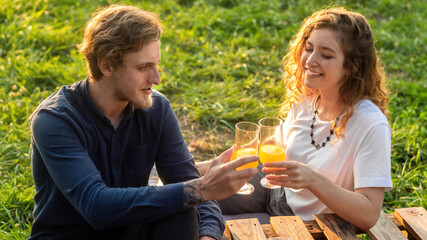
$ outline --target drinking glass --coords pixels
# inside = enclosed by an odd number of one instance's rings
[[[235,131],[235,139],[233,151],[232,155],[230,160],[232,161],[242,157],[249,156],[257,155],[258,143],[259,132],[260,128],[257,124],[250,122],[238,122],[235,126],[236,130]],[[248,182],[236,193],[247,195],[251,194],[254,190],[254,186]],[[237,168],[236,170],[242,170],[248,168],[257,168],[258,164],[258,161],[254,162],[251,162],[242,166]]]
[[[259,120],[260,131],[259,136],[259,151],[260,162],[263,164],[267,162],[271,162],[284,161],[285,157],[285,150],[283,140],[282,124],[283,122],[280,118],[272,117],[267,117]],[[280,186],[270,184],[268,180],[264,176],[260,182],[263,187],[271,189],[280,188]]]

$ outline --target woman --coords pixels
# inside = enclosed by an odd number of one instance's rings
[[[284,59],[284,80],[286,84],[286,98],[282,106],[281,113],[287,116],[284,126],[284,136],[287,147],[285,162],[265,163],[263,173],[276,175],[266,175],[270,183],[284,187],[287,202],[295,214],[306,220],[313,219],[313,214],[334,212],[354,225],[365,230],[375,225],[382,207],[384,192],[392,188],[390,172],[391,142],[391,132],[387,118],[388,113],[387,108],[388,100],[387,91],[384,85],[384,75],[376,54],[373,32],[365,17],[357,13],[348,11],[342,8],[323,9],[306,18],[298,33],[293,38],[289,48],[289,52]]]

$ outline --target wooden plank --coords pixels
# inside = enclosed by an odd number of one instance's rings
[[[322,239],[322,240],[326,239],[326,237],[323,231],[320,227],[315,220],[307,220],[309,221],[304,221],[304,223],[309,231],[313,237],[313,238],[317,240],[318,239]]]
[[[294,240],[313,240],[312,236],[306,227],[306,226],[302,220],[299,216],[282,216],[280,217],[272,217],[270,218],[270,222],[273,228],[278,236],[288,236],[292,238]]]
[[[273,237],[277,237],[278,236],[275,232],[272,226],[270,225],[272,224],[261,224],[261,226],[268,240],[269,239]]]
[[[422,207],[412,207],[414,208],[409,208],[395,209],[395,214],[396,218],[400,221],[405,228],[408,233],[418,240],[427,239],[427,210]]]
[[[307,228],[315,239],[319,239],[323,237],[321,236],[325,237],[322,230],[315,220],[308,220],[304,222]],[[392,214],[386,214],[387,216],[393,223],[395,225],[402,231],[406,229],[405,228],[398,220],[395,216],[395,215],[391,213]],[[353,226],[353,230],[354,230],[356,234],[361,234],[365,233],[365,231],[358,228],[359,227]]]
[[[251,219],[246,219],[232,220],[226,221],[226,225],[229,230],[230,230],[231,234],[233,240],[267,240],[267,239],[257,218],[249,218]]]
[[[315,220],[306,220],[308,221],[304,221],[304,223],[306,227],[313,237],[315,239],[326,239],[326,238],[322,230]],[[261,226],[267,238],[268,239],[272,237],[276,237],[277,235],[274,231],[273,227],[269,224],[262,224]],[[402,231],[406,230],[405,229],[405,228],[402,224],[396,217],[393,213],[389,214],[386,214],[389,219]],[[228,228],[226,228],[222,240],[232,240],[231,235],[231,234]],[[361,234],[366,232],[362,230],[354,226],[353,225],[353,230],[354,230],[356,234]]]
[[[320,227],[324,232],[325,236],[330,240],[338,240],[342,239],[349,240],[359,240],[353,229],[353,225],[352,225],[346,221],[335,214],[322,214],[318,215],[313,215],[316,221]]]
[[[405,228],[401,223],[396,217],[395,215],[391,213],[392,214],[387,214],[388,218],[402,231],[403,230],[405,230]]]
[[[375,226],[370,229],[366,232],[371,239],[372,240],[387,240],[391,239],[396,240],[405,240],[407,239],[399,229],[387,215],[382,211],[381,212],[379,218]]]
[[[225,229],[222,238],[221,236],[221,240],[232,240],[231,233],[228,227],[227,228],[227,224],[226,223],[226,227]]]

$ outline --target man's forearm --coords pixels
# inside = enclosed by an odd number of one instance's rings
[[[194,206],[203,202],[204,202],[204,199],[201,193],[202,191],[206,190],[206,185],[202,182],[200,178],[188,181],[184,183],[184,209],[186,209]]]

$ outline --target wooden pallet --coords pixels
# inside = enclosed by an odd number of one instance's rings
[[[302,221],[300,217],[296,216],[279,216],[270,218],[270,224],[260,224],[257,218],[234,220],[226,221],[226,229],[221,240],[266,240],[272,237],[279,236],[290,236],[294,240],[326,239],[330,240],[351,239],[358,240],[357,234],[365,233],[373,240],[395,240],[406,239],[427,240],[427,211],[422,207],[408,208],[396,209],[394,214],[389,214],[381,213],[376,225],[366,232],[352,225],[335,214],[326,214],[314,215],[314,221]]]

